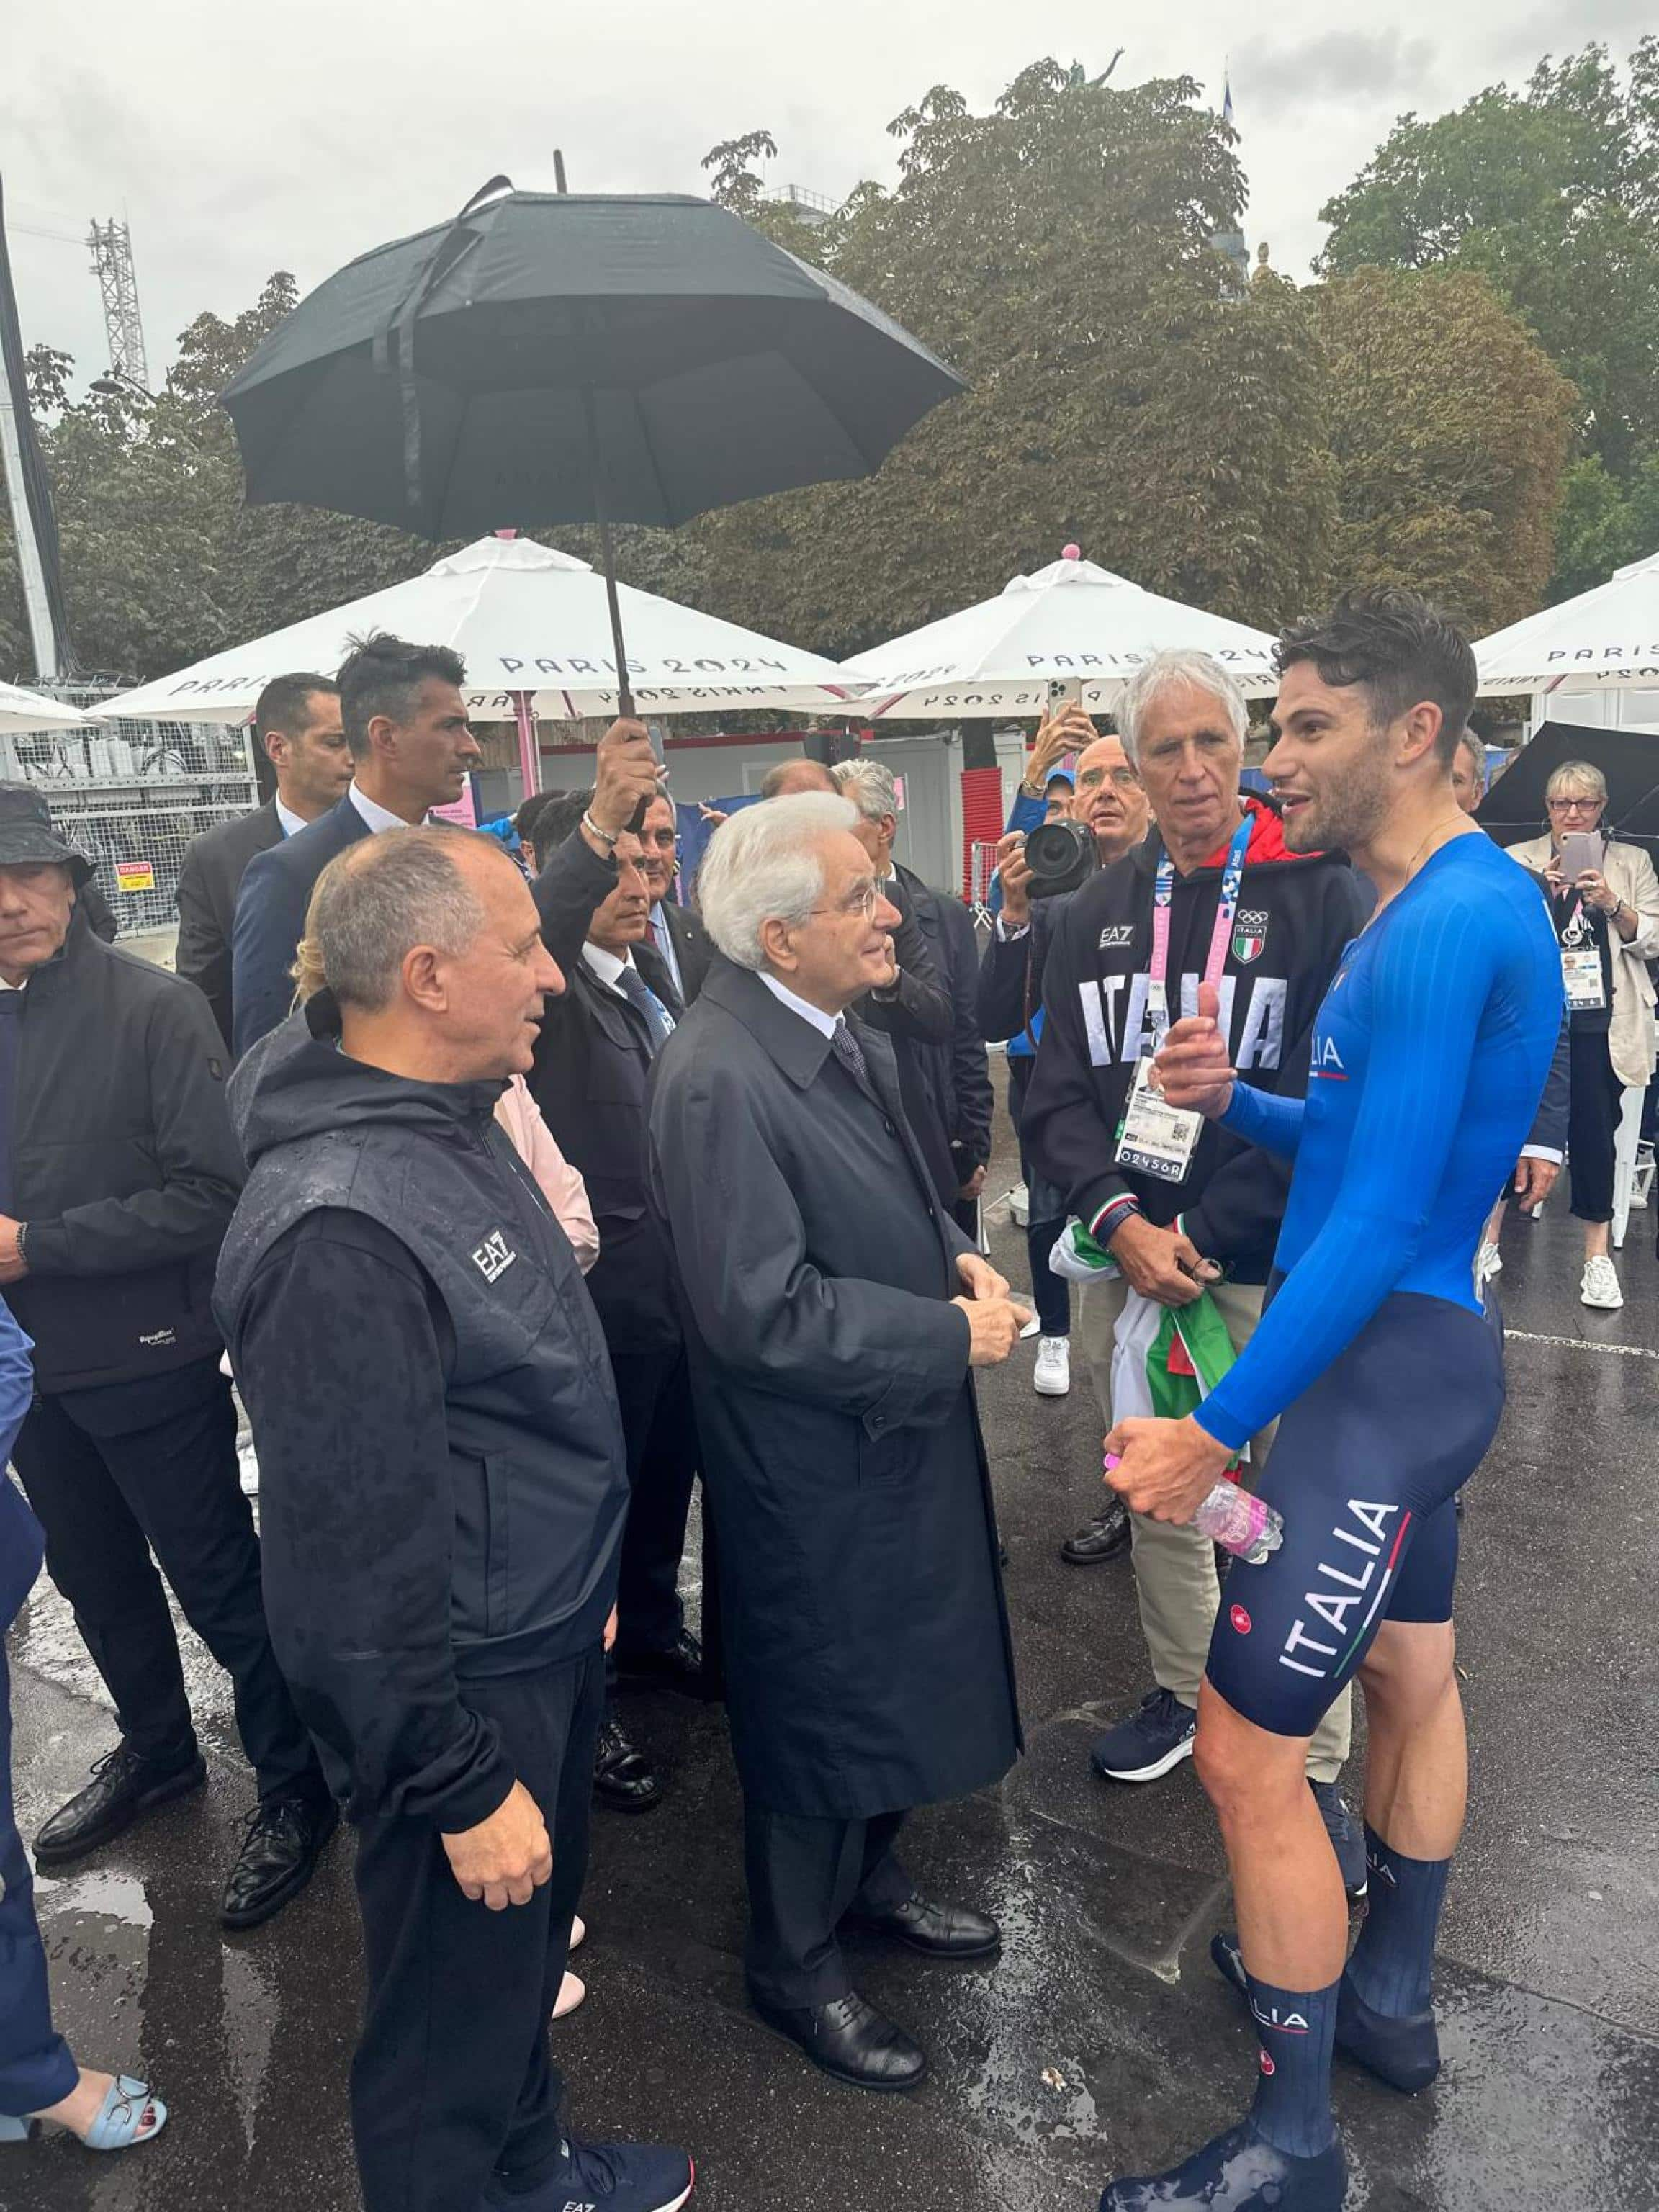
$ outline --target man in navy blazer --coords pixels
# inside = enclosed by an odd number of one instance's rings
[[[355,781],[341,802],[298,833],[253,858],[244,876],[236,908],[232,954],[233,1046],[239,1058],[284,1018],[291,1004],[293,963],[315,883],[330,860],[363,836],[422,822],[430,809],[460,799],[467,773],[482,763],[462,693],[465,666],[459,654],[443,646],[419,646],[380,633],[360,642],[339,669],[342,723],[355,765]]]

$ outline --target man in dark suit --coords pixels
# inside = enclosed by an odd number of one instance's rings
[[[357,839],[389,829],[419,824],[433,807],[458,801],[483,757],[468,724],[462,658],[448,647],[416,645],[382,633],[358,643],[339,671],[340,711],[356,775],[343,798],[306,828],[251,860],[236,905],[232,951],[233,1042],[239,1058],[285,1018],[293,996],[292,968],[313,888],[328,862]]]
[[[690,907],[679,903],[674,894],[678,869],[678,840],[676,809],[672,798],[661,789],[648,807],[640,833],[641,869],[651,896],[650,927],[652,940],[670,975],[682,1004],[689,1006],[696,998],[708,969],[713,950],[702,921]]]
[[[699,877],[703,916],[718,950],[699,1000],[664,1048],[654,1074],[649,1120],[652,1196],[671,1229],[708,1489],[720,1537],[727,1700],[744,1799],[749,1993],[762,2017],[836,2076],[872,2089],[912,2087],[927,2069],[921,2049],[854,1990],[836,1932],[853,1923],[937,1958],[981,1956],[998,1946],[999,1929],[981,1914],[919,1898],[892,1845],[910,1807],[988,1787],[1008,1771],[1021,1741],[988,1471],[969,1370],[1006,1359],[1027,1316],[942,1208],[902,1108],[891,1046],[846,1010],[893,980],[896,911],[881,895],[847,800],[813,793],[744,810],[717,830]]]
[[[645,1102],[653,1063],[684,1007],[650,939],[650,902],[639,839],[628,830],[643,793],[654,788],[656,764],[642,725],[618,722],[599,746],[595,790],[554,802],[535,821],[539,872],[534,887],[546,947],[568,980],[564,994],[548,1001],[528,1082],[553,1137],[584,1179],[600,1240],[599,1256],[586,1279],[606,1336],[623,1413],[631,1498],[623,1549],[613,1678],[700,1693],[704,1687],[702,1647],[685,1627],[677,1585],[698,1455],[685,1352],[665,1232],[647,1206],[645,1182]],[[647,1809],[660,1796],[660,1784],[610,1708],[599,1735],[594,1784],[601,1802],[627,1812]]]
[[[864,755],[839,764],[834,772],[837,787],[859,811],[856,834],[869,853],[884,893],[907,918],[926,950],[929,968],[949,1007],[949,1032],[939,1042],[906,1036],[898,1047],[901,1084],[908,1108],[943,1201],[968,1235],[977,1236],[977,1206],[990,1153],[993,1098],[986,1049],[977,1018],[978,950],[971,920],[961,901],[939,898],[915,872],[896,863],[893,849],[896,831],[897,793],[893,773],[883,762]]]
[[[200,833],[187,846],[175,896],[179,923],[175,972],[204,990],[227,1044],[232,1041],[231,942],[238,896],[244,872],[254,857],[295,835],[339,802],[351,780],[352,763],[343,729],[337,684],[330,678],[311,672],[276,677],[264,687],[255,708],[255,736],[276,769],[276,794],[254,811]]]

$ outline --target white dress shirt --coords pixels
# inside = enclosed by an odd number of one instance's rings
[[[411,826],[404,818],[381,805],[366,794],[355,781],[349,788],[349,797],[372,834],[380,834],[385,830]]]
[[[761,970],[758,978],[778,1001],[806,1020],[825,1037],[831,1038],[842,1023],[844,1016],[830,1014],[799,996],[769,972]]]
[[[299,816],[285,804],[279,794],[276,799],[276,810],[285,838],[295,836],[308,825],[304,818]]]

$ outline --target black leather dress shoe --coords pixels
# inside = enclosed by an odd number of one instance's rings
[[[614,1810],[637,1814],[649,1809],[659,1802],[661,1793],[661,1782],[627,1737],[618,1722],[609,1717],[601,1726],[596,1748],[594,1790],[597,1801]]]
[[[765,2002],[751,1990],[750,2001],[758,2016],[780,2034],[796,2044],[814,2063],[836,2078],[863,2088],[881,2091],[913,2089],[925,2079],[928,2069],[925,2053],[907,2033],[878,2012],[857,1992],[811,2008],[783,2008]]]
[[[247,1818],[246,1836],[228,1881],[221,1917],[222,1927],[234,1931],[249,1930],[273,1917],[307,1885],[338,1824],[338,1809],[333,1800],[289,1796],[260,1803]]]
[[[94,1764],[90,1784],[47,1819],[36,1837],[33,1851],[37,1863],[44,1869],[65,1864],[121,1834],[154,1808],[204,1786],[207,1777],[204,1761],[194,1749],[184,1762],[162,1765],[134,1751],[124,1741]]]
[[[850,1911],[842,1923],[847,1929],[889,1937],[931,1957],[963,1959],[982,1956],[997,1949],[1002,1941],[997,1923],[965,1907],[915,1897],[878,1915]]]
[[[629,1686],[659,1687],[699,1698],[707,1695],[704,1652],[698,1638],[690,1632],[683,1629],[673,1644],[665,1650],[646,1650],[617,1653],[618,1680]]]
[[[1133,1538],[1128,1510],[1121,1499],[1115,1499],[1105,1510],[1062,1544],[1060,1555],[1067,1565],[1087,1565],[1103,1563],[1118,1556],[1129,1548]]]

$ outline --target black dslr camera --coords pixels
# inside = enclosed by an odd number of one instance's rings
[[[1027,894],[1033,900],[1076,890],[1091,872],[1094,865],[1094,842],[1091,830],[1069,819],[1059,819],[1036,826],[1026,834],[1023,855],[1032,874]]]

